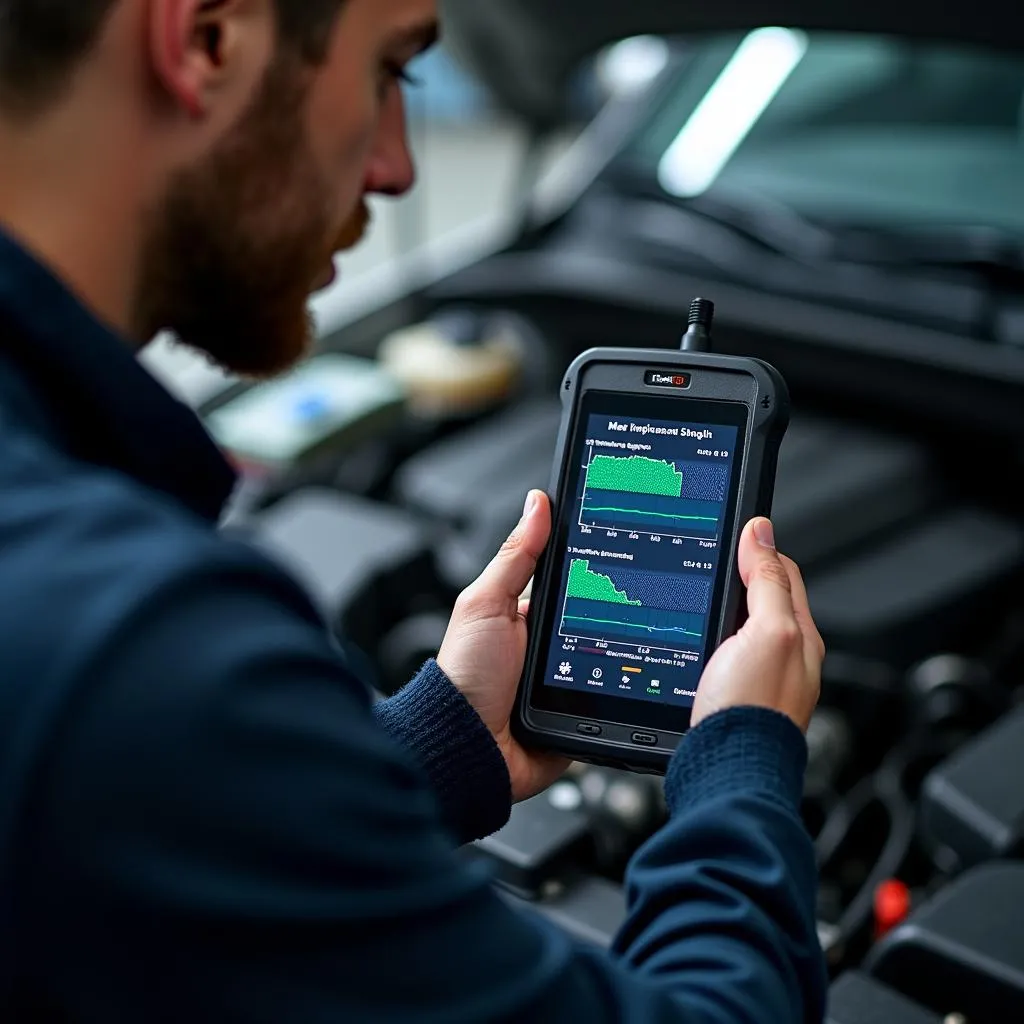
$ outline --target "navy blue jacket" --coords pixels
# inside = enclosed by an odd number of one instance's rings
[[[798,812],[807,749],[798,730],[784,717],[754,708],[724,712],[687,737],[665,782],[673,819],[635,858],[628,874],[629,918],[611,953],[579,945],[533,915],[510,908],[456,847],[501,826],[510,812],[510,784],[500,753],[478,717],[433,663],[395,699],[374,706],[370,690],[348,669],[300,586],[250,547],[219,535],[215,524],[235,480],[196,418],[142,370],[127,345],[96,321],[51,274],[8,238],[0,236],[0,1018],[6,1021],[256,1024],[528,1022],[802,1022],[823,1016],[824,968],[815,933],[816,864]]]

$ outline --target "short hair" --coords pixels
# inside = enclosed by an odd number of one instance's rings
[[[58,97],[76,68],[96,43],[106,22],[120,0],[0,0],[0,108],[29,114],[44,108]],[[323,59],[334,20],[344,0],[273,0],[281,42],[294,49],[306,60],[315,63]]]

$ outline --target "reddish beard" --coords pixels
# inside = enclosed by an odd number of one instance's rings
[[[364,237],[369,227],[371,220],[370,211],[365,201],[361,201],[343,226],[335,241],[335,252],[341,252],[354,248]]]
[[[135,319],[139,336],[145,338],[167,329],[232,373],[253,378],[268,377],[288,369],[309,352],[315,338],[308,306],[310,291],[337,249],[338,237],[330,233],[332,189],[319,173],[305,135],[303,114],[308,82],[302,66],[283,59],[270,68],[258,96],[240,122],[200,165],[185,170],[172,182],[161,208],[155,211],[143,257]],[[357,211],[345,226],[343,242],[365,231],[364,212]]]

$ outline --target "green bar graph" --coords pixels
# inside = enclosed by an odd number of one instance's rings
[[[673,463],[641,456],[620,457],[597,455],[590,462],[587,478],[587,487],[591,489],[617,491],[680,498],[682,492],[683,476]]]
[[[630,599],[623,591],[618,590],[608,576],[592,572],[589,567],[589,561],[577,559],[572,561],[569,574],[567,596],[592,601],[602,601],[612,604],[640,606],[642,601]]]

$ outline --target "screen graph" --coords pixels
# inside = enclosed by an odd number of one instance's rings
[[[728,484],[728,467],[723,464],[696,462],[675,462],[643,456],[616,456],[595,454],[591,445],[586,471],[580,508],[579,524],[584,527],[700,539],[718,537]]]
[[[576,559],[571,562],[561,625],[560,635],[637,646],[674,650],[698,646],[703,638],[705,621],[711,597],[711,577],[643,571],[593,563],[587,559]]]
[[[594,391],[585,393],[573,436],[557,513],[557,544],[543,606],[544,653],[543,683],[530,692],[540,708],[567,714],[618,720],[611,702],[626,701],[651,726],[655,713],[637,702],[691,707],[706,657],[716,641],[723,558],[735,514],[733,510],[742,458],[746,412],[742,405],[687,397],[628,396]]]

